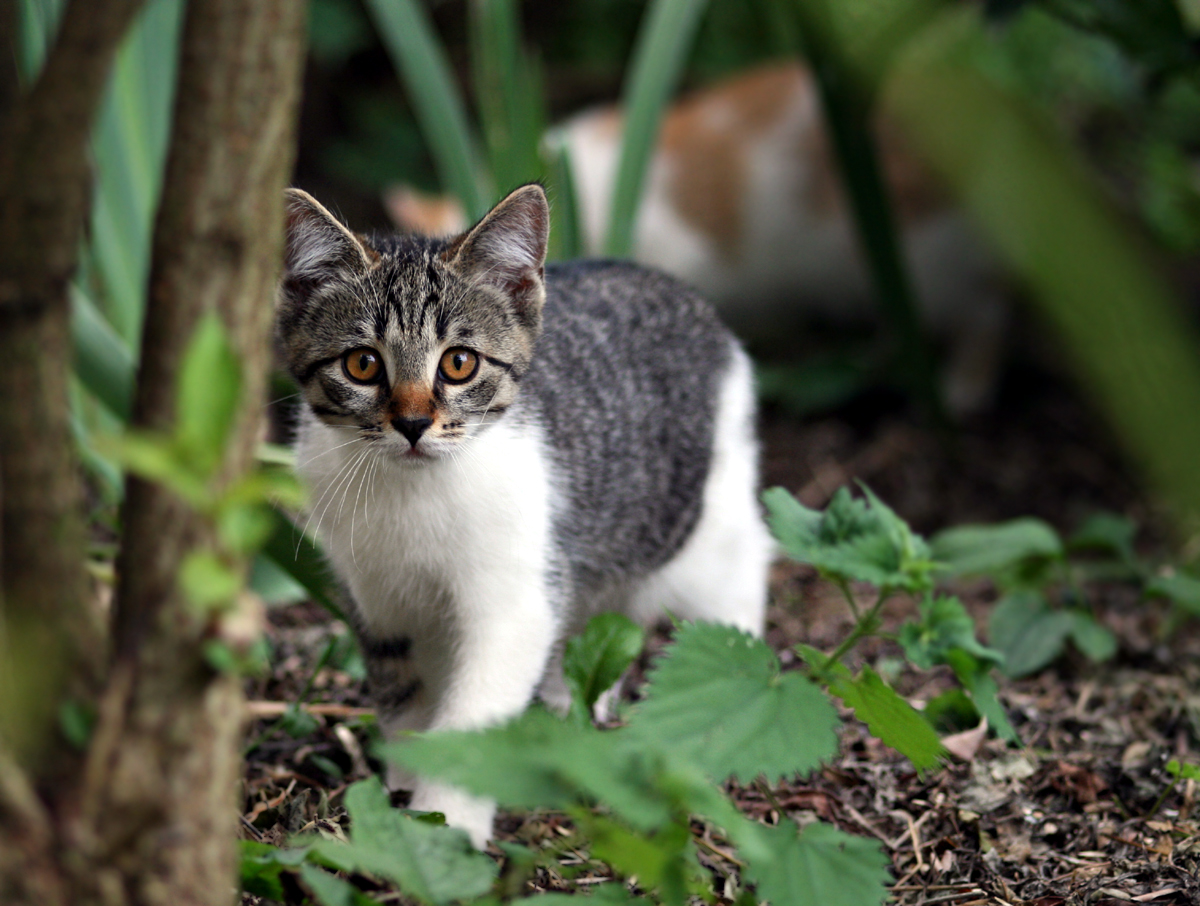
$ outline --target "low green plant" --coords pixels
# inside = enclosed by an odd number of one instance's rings
[[[774,488],[764,495],[772,531],[791,558],[814,566],[841,591],[857,622],[839,646],[828,656],[803,645],[798,649],[813,675],[867,723],[869,729],[883,741],[908,757],[919,770],[933,766],[942,752],[933,727],[868,666],[855,676],[840,662],[863,638],[880,633],[880,616],[886,601],[899,594],[917,598],[919,616],[901,626],[896,637],[910,662],[921,669],[945,664],[953,670],[975,711],[986,719],[997,735],[1012,742],[1018,739],[999,701],[992,670],[1003,662],[1003,654],[978,642],[973,622],[957,598],[937,593],[935,583],[938,564],[929,544],[865,487],[863,500],[854,498],[846,487],[838,490],[823,513],[805,507],[784,489]],[[874,602],[867,610],[860,607],[851,584],[874,586]],[[940,712],[950,699],[930,703],[931,714]],[[950,693],[957,702],[962,693]]]
[[[1000,667],[1010,677],[1026,676],[1054,662],[1070,644],[1092,662],[1101,662],[1114,656],[1118,643],[1112,631],[1098,622],[1092,611],[1090,585],[1097,580],[1129,582],[1145,596],[1167,598],[1175,607],[1175,619],[1200,614],[1200,580],[1180,571],[1165,570],[1138,556],[1134,546],[1137,527],[1131,520],[1112,514],[1095,514],[1067,538],[1039,519],[1023,518],[993,525],[965,525],[948,529],[933,537],[931,547],[943,577],[983,576],[993,580],[1001,594],[989,617],[988,642],[1005,657]]]
[[[709,828],[735,850],[744,866],[739,883],[754,886],[753,900],[802,906],[874,906],[886,897],[887,861],[877,844],[818,823],[801,828],[783,816],[776,826],[761,825],[741,815],[717,783],[727,778],[774,783],[797,772],[809,772],[836,753],[837,713],[817,685],[798,671],[785,672],[764,642],[729,627],[684,623],[651,672],[643,697],[618,729],[602,730],[585,720],[558,717],[536,706],[503,727],[480,731],[434,733],[385,746],[382,754],[412,770],[437,777],[515,808],[563,810],[572,817],[580,837],[570,842],[637,887],[612,883],[593,894],[612,901],[681,904],[694,896],[715,903],[712,878],[698,860],[693,821]],[[244,849],[243,878],[247,891],[278,897],[288,873],[321,904],[370,903],[371,877],[385,879],[422,903],[511,900],[530,871],[556,854],[504,843],[509,870],[499,877],[493,861],[472,851],[463,832],[423,823],[430,818],[391,809],[377,779],[354,784],[345,796],[352,827],[348,841],[298,839],[296,848],[281,851],[250,843]],[[593,621],[566,654],[565,669],[575,696],[576,718],[638,653],[641,632],[624,617],[609,615]]]

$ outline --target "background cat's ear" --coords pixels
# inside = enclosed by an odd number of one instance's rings
[[[541,185],[529,184],[516,189],[496,205],[478,224],[452,244],[444,254],[451,266],[472,281],[495,287],[510,297],[522,308],[539,307],[544,299],[544,267],[549,231],[549,206]]]
[[[378,254],[342,224],[325,208],[310,195],[300,189],[286,189],[286,237],[283,279],[286,288],[299,290],[310,289],[340,273],[365,271],[379,258]]]

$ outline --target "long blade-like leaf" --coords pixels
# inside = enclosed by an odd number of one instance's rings
[[[447,56],[423,7],[415,0],[368,0],[367,5],[382,40],[407,89],[423,134],[433,155],[443,186],[457,196],[472,219],[480,217],[486,212],[489,193],[484,190],[477,142],[469,125],[464,104],[452,77]]]
[[[76,288],[72,290],[72,337],[74,346],[76,373],[84,387],[95,396],[116,415],[126,422],[130,417],[133,393],[135,370],[134,358],[129,346],[116,332],[88,296]]]
[[[607,254],[619,257],[629,256],[645,177],[654,148],[664,108],[677,83],[706,5],[705,0],[654,0],[639,32],[628,79],[623,94],[625,125],[605,250]]]
[[[545,168],[539,153],[539,145],[546,121],[545,96],[537,67],[522,46],[518,4],[512,0],[472,0],[470,23],[472,80],[494,181],[502,192],[521,184],[543,177]]]

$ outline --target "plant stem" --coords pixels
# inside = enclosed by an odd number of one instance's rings
[[[829,657],[821,671],[821,675],[827,675],[834,665],[839,662],[844,655],[850,651],[861,638],[872,633],[883,605],[890,595],[890,589],[881,588],[876,601],[869,612],[865,616],[861,616],[851,631]]]

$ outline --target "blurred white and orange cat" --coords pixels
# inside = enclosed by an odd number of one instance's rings
[[[686,96],[668,110],[649,169],[632,245],[635,258],[690,282],[717,305],[725,321],[754,346],[777,351],[807,319],[866,322],[877,317],[870,279],[824,126],[817,88],[809,71],[797,63],[785,63],[751,70]],[[947,350],[942,380],[943,398],[951,412],[962,414],[985,407],[993,391],[1002,358],[1008,311],[1001,272],[969,224],[926,169],[907,152],[901,136],[884,121],[877,128],[881,164],[890,189],[905,253],[926,328]],[[571,161],[586,253],[601,253],[620,152],[623,122],[620,108],[611,105],[579,113],[550,132],[546,141],[564,145]],[[466,227],[463,211],[454,199],[423,196],[405,187],[395,187],[384,198],[390,215],[400,228],[446,235]]]

